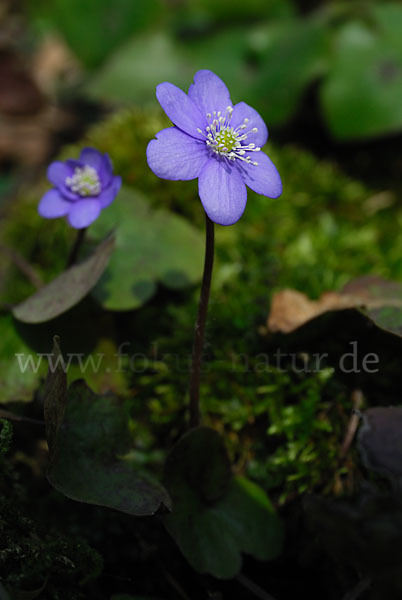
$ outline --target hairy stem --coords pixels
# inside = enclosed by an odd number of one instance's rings
[[[78,229],[75,240],[72,247],[67,261],[66,268],[73,266],[77,261],[78,254],[84,239],[87,229],[88,228]]]
[[[214,257],[214,224],[206,214],[206,244],[203,276],[197,318],[195,326],[192,359],[192,363],[190,383],[190,427],[197,427],[200,423],[200,413],[199,398],[200,376],[205,326],[207,314]]]

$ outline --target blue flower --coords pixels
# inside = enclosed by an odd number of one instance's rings
[[[228,89],[221,79],[211,71],[203,70],[197,72],[187,95],[173,84],[165,82],[157,86],[157,99],[174,126],[160,131],[148,145],[147,158],[151,170],[159,177],[171,180],[184,180],[199,179],[199,195],[207,215],[216,223],[223,225],[233,225],[242,215],[246,206],[247,196],[246,186],[258,193],[273,198],[280,196],[282,189],[281,179],[273,163],[261,149],[267,141],[268,133],[265,123],[255,110],[243,102],[232,105]]]
[[[47,176],[49,180],[55,187],[46,192],[40,201],[38,208],[39,214],[45,218],[54,218],[66,216],[71,226],[76,229],[86,228],[98,217],[102,209],[110,205],[120,190],[122,177],[113,175],[113,169],[109,156],[93,148],[84,148],[78,160],[69,159],[64,162],[55,161],[50,164],[47,171]]]

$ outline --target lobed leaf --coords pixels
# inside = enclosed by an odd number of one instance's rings
[[[229,463],[222,439],[216,431],[205,427],[201,427],[191,431],[181,438],[171,452],[167,460],[165,470],[165,484],[172,498],[173,512],[163,518],[165,526],[193,568],[202,573],[208,573],[223,579],[232,578],[241,571],[243,551],[261,560],[269,560],[274,558],[280,553],[283,540],[282,527],[269,500],[261,488],[242,477],[232,477]]]
[[[321,89],[321,102],[329,127],[335,136],[342,139],[371,137],[390,133],[402,129],[402,106],[400,100],[402,93],[402,46],[400,32],[402,24],[402,7],[394,3],[384,3],[382,6],[371,6],[370,25],[357,21],[348,22],[339,30],[334,46],[334,53],[329,74]]]
[[[152,515],[161,509],[170,507],[170,499],[165,489],[147,472],[139,470],[125,456],[129,450],[130,440],[127,424],[128,416],[122,405],[112,396],[107,395],[99,396],[94,394],[81,379],[71,385],[68,391],[66,408],[62,424],[58,427],[56,440],[52,444],[51,464],[48,470],[48,480],[56,489],[71,499],[114,509],[132,515],[139,516]],[[52,432],[55,427],[50,424]]]
[[[139,307],[152,297],[159,281],[171,289],[179,289],[195,283],[201,278],[202,271],[203,235],[181,217],[162,209],[152,210],[144,196],[136,190],[123,188],[117,201],[105,210],[91,228],[91,233],[96,237],[100,238],[112,228],[116,227],[116,248],[108,266],[92,292],[95,297],[104,308],[112,310],[131,310]]]
[[[64,313],[81,301],[94,286],[106,268],[114,248],[115,241],[114,236],[110,235],[99,244],[91,256],[82,262],[71,267],[27,299],[13,308],[13,315],[19,320],[26,323],[42,323],[50,320]]]

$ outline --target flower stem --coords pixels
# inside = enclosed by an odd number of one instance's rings
[[[207,314],[213,265],[214,257],[214,224],[206,214],[206,241],[204,265],[204,269],[197,318],[195,326],[192,358],[192,362],[190,382],[190,427],[197,427],[200,423],[200,413],[199,398],[200,378],[204,333]]]
[[[83,242],[87,228],[82,228],[77,231],[77,235],[75,239],[74,243],[72,247],[67,261],[66,268],[68,268],[72,266],[76,263],[79,251]]]

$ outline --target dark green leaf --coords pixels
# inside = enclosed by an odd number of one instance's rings
[[[115,0],[111,2],[107,0],[58,0],[30,0],[29,4],[31,15],[36,20],[58,30],[81,61],[89,67],[94,67],[107,57],[112,50],[128,37],[137,31],[152,19],[159,4],[158,0],[137,0],[133,1],[121,0]]]
[[[114,247],[114,236],[108,236],[95,250],[91,256],[81,263],[70,268],[26,300],[13,308],[13,315],[19,320],[26,323],[41,323],[52,319],[62,314],[80,302],[94,286],[106,268]]]
[[[296,108],[301,95],[307,85],[325,72],[327,68],[329,33],[325,23],[315,17],[314,19],[297,20],[270,24],[264,33],[262,44],[267,46],[261,53],[259,59],[261,63],[261,75],[252,90],[255,96],[266,98],[266,109],[270,123],[280,123],[289,118]]]
[[[170,499],[165,489],[146,472],[137,470],[126,455],[129,449],[130,439],[127,423],[128,415],[124,407],[112,395],[97,396],[81,380],[73,383],[68,390],[68,399],[64,421],[58,432],[54,461],[48,471],[49,482],[59,491],[70,498],[82,502],[103,506],[138,516],[151,515],[164,507],[170,508]]]
[[[360,22],[349,22],[340,29],[335,44],[333,61],[330,72],[321,90],[321,97],[324,111],[331,131],[339,138],[362,138],[387,134],[402,129],[402,104],[400,100],[402,93],[402,46],[400,33],[402,25],[402,5],[385,4],[374,7],[372,17],[373,23],[371,27]]]
[[[156,101],[155,88],[160,82],[169,81],[187,91],[197,70],[207,68],[215,72],[223,79],[230,89],[233,99],[243,100],[245,87],[249,87],[251,74],[247,62],[249,43],[247,32],[243,27],[231,27],[218,33],[189,40],[185,43],[177,40],[164,30],[140,35],[129,41],[116,52],[87,86],[88,94],[97,99],[143,104]]]
[[[165,481],[172,498],[173,512],[164,518],[165,526],[193,568],[202,573],[208,573],[223,579],[234,577],[241,569],[242,559],[240,555],[244,552],[262,560],[269,560],[280,554],[283,538],[282,527],[265,493],[255,484],[241,477],[231,478],[230,468],[223,442],[218,433],[210,429],[203,427],[189,432],[176,444],[168,458],[165,470]]]
[[[130,40],[115,52],[100,70],[93,77],[87,87],[88,94],[94,98],[103,100],[140,103],[146,101],[155,101],[155,86],[163,81],[169,81],[179,86],[188,87],[194,74],[191,64],[187,64],[185,57],[176,46],[171,36],[164,31],[147,34],[141,34]]]
[[[116,248],[108,267],[93,291],[94,295],[104,308],[112,310],[129,310],[139,307],[153,295],[158,281],[173,289],[180,289],[199,280],[202,273],[203,235],[182,218],[164,210],[152,211],[142,193],[129,189],[123,189],[120,194],[118,200],[105,210],[93,226],[91,233],[101,238],[111,227],[116,227]]]

